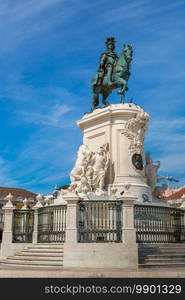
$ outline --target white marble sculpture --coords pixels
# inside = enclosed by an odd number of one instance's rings
[[[165,197],[163,196],[165,191],[168,189],[168,185],[167,184],[163,184],[160,186],[155,186],[153,194],[155,198],[161,199]]]
[[[109,161],[108,150],[108,144],[103,144],[94,155],[92,163],[93,163],[92,170],[92,182],[93,190],[100,193],[103,192],[104,188],[104,183],[106,172],[108,168]]]
[[[147,184],[151,187],[151,191],[153,196],[156,197],[157,194],[161,194],[162,189],[162,185],[161,187],[157,186],[159,187],[157,188],[161,188],[159,192],[159,189],[156,189],[156,184],[161,181],[166,179],[166,177],[157,177],[157,172],[160,167],[160,161],[157,162],[157,164],[154,164],[150,154],[148,151],[146,154],[145,175],[147,179]],[[158,196],[157,198],[159,198]]]
[[[90,157],[90,153],[86,145],[81,145],[78,151],[77,155],[77,159],[74,167],[70,174],[70,178],[72,183],[73,183],[80,180],[81,176],[83,176],[84,172],[85,172],[84,169],[89,162]]]
[[[147,124],[149,119],[149,115],[143,110],[137,114],[135,118],[132,118],[126,122],[123,132],[124,135],[131,140],[130,147],[129,145],[130,155],[131,155],[134,153],[143,154],[143,150],[144,136],[147,129]]]
[[[57,194],[57,196],[54,200],[53,206],[54,205],[65,205],[66,203],[67,202],[63,199],[63,195],[64,197],[68,192],[68,190],[66,189],[60,189]]]
[[[73,169],[70,175],[71,182],[70,186],[68,190],[70,191],[74,190],[76,192],[80,195],[85,195],[90,192],[98,193],[102,193],[104,190],[104,183],[109,161],[108,144],[104,144],[95,152],[89,151],[88,147],[84,145],[80,146],[78,153],[77,160]]]
[[[49,205],[53,204],[54,198],[54,196],[52,195],[48,195],[44,196],[44,202],[45,206],[49,206]]]
[[[70,192],[72,190],[74,190],[79,193],[86,193],[89,191],[91,191],[91,188],[89,184],[88,179],[86,175],[90,173],[91,162],[93,154],[93,153],[89,151],[88,147],[84,145],[81,145],[78,151],[77,158],[77,160],[73,169],[70,174],[71,183],[69,188]]]

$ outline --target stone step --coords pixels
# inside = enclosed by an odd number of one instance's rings
[[[139,258],[140,267],[157,268],[164,267],[184,267],[185,265],[185,244],[183,243],[156,243],[154,244],[140,244],[138,248]]]
[[[150,244],[152,243],[139,244],[139,248],[146,248],[151,247],[149,248],[156,247],[168,247],[168,246],[172,247],[170,246],[175,247],[185,247],[185,242],[183,243],[156,243]]]
[[[61,249],[37,249],[31,248],[33,249],[26,249],[21,251],[21,253],[29,253],[27,252],[32,253],[63,253],[63,250]]]
[[[167,258],[171,259],[176,258],[185,258],[185,253],[181,254],[177,253],[175,254],[160,254],[152,255],[148,255],[147,258],[160,258],[162,259]]]
[[[142,250],[146,249],[148,249],[152,250],[150,249],[161,248],[175,248],[179,249],[180,248],[185,248],[185,244],[181,245],[171,244],[160,244],[162,245],[158,245],[150,246],[151,245],[144,246],[140,246],[137,248]]]
[[[1,261],[0,265],[6,268],[17,268],[21,267],[34,268],[43,268],[56,269],[63,267],[63,263],[64,245],[61,243],[58,244],[54,243],[46,243],[48,244],[42,243],[44,244],[32,244],[21,251],[16,253],[14,256],[11,256],[6,259]]]
[[[2,269],[13,270],[20,270],[20,271],[24,269],[27,271],[30,270],[44,270],[49,271],[47,270],[57,271],[61,270],[62,272],[63,268],[63,265],[60,266],[56,265],[58,266],[46,265],[33,265],[21,264],[17,264],[13,263],[15,264],[0,263],[0,266],[4,268]]]
[[[21,265],[34,265],[39,266],[43,265],[48,266],[63,266],[63,262],[62,261],[58,262],[60,261],[48,261],[40,260],[36,261],[22,260],[10,259],[6,259],[8,260],[2,260],[1,263],[3,264],[7,264],[11,265],[12,264],[16,264],[20,266]]]
[[[185,242],[177,243],[173,242],[175,243],[140,243],[138,244],[140,248],[141,247],[148,247],[148,246],[152,247],[159,246],[157,247],[164,246],[185,246]]]
[[[150,250],[139,251],[139,255],[155,254],[166,253],[185,253],[185,249],[179,248],[181,249],[167,248],[159,248],[161,249],[157,249],[154,251],[155,250],[148,251]]]
[[[45,249],[43,250],[47,249],[45,250],[49,249],[47,250],[52,249],[56,249],[56,250],[60,249],[64,249],[64,246],[60,245],[61,246],[49,245],[51,246],[46,245],[45,247],[43,246],[39,246],[35,245],[37,246],[29,246],[25,249],[42,249],[40,250]]]
[[[185,266],[185,244],[177,244],[169,243],[165,244],[160,243],[162,244],[151,244],[139,245],[138,251],[139,255],[139,259],[140,267],[159,267],[157,268],[164,267],[178,267]]]
[[[185,245],[183,246],[179,246],[173,245],[175,246],[171,245],[164,245],[166,244],[159,246],[156,247],[160,249],[162,248],[166,249],[165,248],[169,249],[167,248],[174,249],[185,249]]]
[[[38,247],[37,246],[41,247],[44,246],[42,247],[49,246],[57,246],[55,247],[59,246],[57,247],[64,246],[64,243],[37,243],[35,244],[30,244],[30,246]]]
[[[157,250],[153,251],[155,250],[152,250],[148,251],[150,250],[138,251],[139,256],[143,255],[154,254],[160,254],[160,250],[158,248]]]
[[[63,252],[59,253],[58,252],[56,256],[56,253],[31,253],[30,255],[30,252],[22,253],[24,252],[19,252],[14,254],[16,255],[14,256],[20,256],[18,257],[23,256],[25,257],[30,256],[35,257],[39,256],[39,257],[43,256],[41,257],[47,257],[45,258],[50,257],[63,257],[64,255],[64,253]]]
[[[149,263],[147,264],[139,264],[139,268],[185,268],[185,263]]]
[[[173,250],[176,251],[185,251],[185,247],[158,247],[154,248],[155,247],[151,248],[148,248],[138,249],[139,253],[152,252],[158,252],[162,250],[163,251]]]
[[[161,253],[165,254],[163,253],[170,254],[174,254],[178,253],[181,254],[185,253],[185,250],[183,249],[177,249],[179,250],[171,249],[159,249],[161,250],[157,253]]]
[[[44,246],[46,245],[49,246],[51,245],[60,246],[65,244],[62,242],[44,242],[40,243],[32,244],[35,246]]]
[[[174,259],[168,258],[147,258],[145,261],[146,265],[148,263],[160,263],[158,264],[163,263],[173,263],[177,262],[178,263],[180,262],[185,263],[185,257],[184,259],[182,258],[172,258]]]
[[[63,256],[52,256],[54,257],[46,256],[48,257],[44,256],[30,256],[26,255],[28,256],[20,255],[14,255],[16,256],[11,256],[6,259],[9,260],[18,260],[33,261],[41,260],[46,261],[46,260],[49,261],[63,261]]]
[[[144,255],[140,255],[139,258],[143,260],[143,259],[150,258],[163,258],[161,259],[167,258],[172,259],[179,258],[183,258],[181,259],[185,258],[185,254],[183,253],[178,253],[172,254],[166,253],[168,254],[154,254]]]

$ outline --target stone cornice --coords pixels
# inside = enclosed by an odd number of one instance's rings
[[[109,105],[109,106],[104,108],[100,108],[95,110],[91,113],[87,114],[85,114],[81,120],[77,121],[77,125],[82,129],[90,122],[94,122],[97,120],[101,119],[105,119],[109,118],[109,119],[120,116],[124,115],[124,117],[128,115],[128,117],[134,117],[140,112],[144,112],[144,110],[139,106],[135,104],[131,103],[126,103],[124,104],[115,104]]]

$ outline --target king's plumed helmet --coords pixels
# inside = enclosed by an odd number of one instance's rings
[[[106,45],[111,44],[115,45],[115,41],[116,42],[114,37],[108,37],[105,41],[105,43]]]

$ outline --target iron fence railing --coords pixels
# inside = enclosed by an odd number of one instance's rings
[[[43,243],[47,243],[51,242],[56,243],[65,242],[66,219],[66,212],[67,208],[66,205],[60,205],[56,206],[52,206],[42,207],[38,209],[38,242]]]
[[[12,242],[15,243],[32,243],[32,238],[34,227],[34,210],[14,210],[13,215],[13,219],[12,238]]]
[[[140,204],[134,206],[134,219],[136,231],[136,239],[138,243],[170,243],[181,242],[185,241],[185,214],[183,210],[177,208],[157,206],[151,205],[138,205]]]
[[[79,242],[89,243],[90,242],[121,242],[122,238],[122,201],[115,201],[94,200],[90,201],[80,201],[79,204]]]
[[[4,223],[4,213],[2,212],[0,212],[0,225],[3,225]]]

